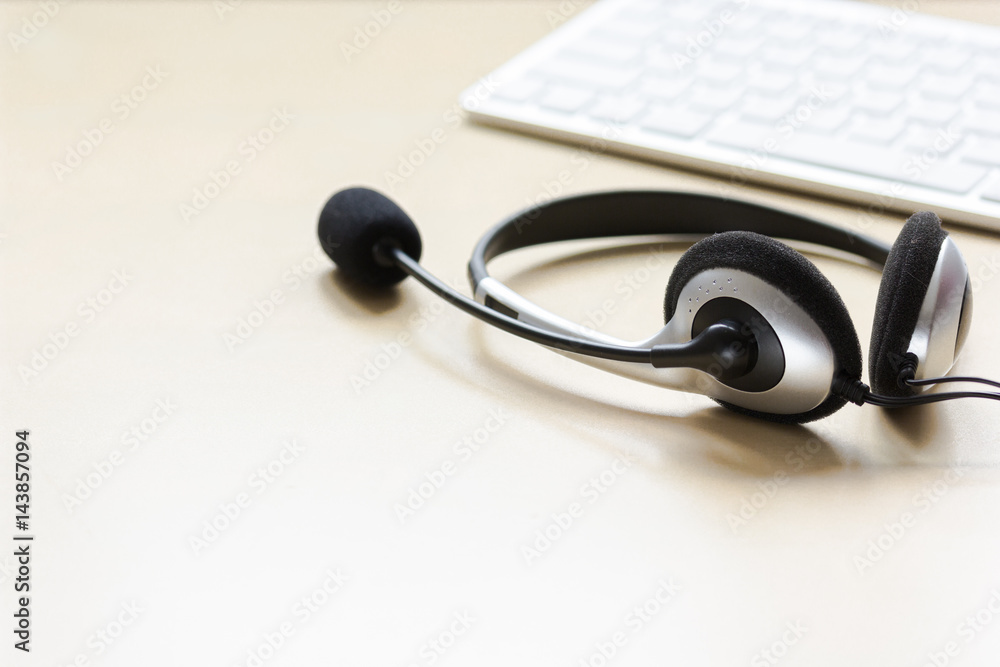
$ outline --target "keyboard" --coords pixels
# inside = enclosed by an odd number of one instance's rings
[[[857,204],[855,226],[863,231],[881,212],[932,209],[945,219],[1000,232],[1000,28],[930,16],[912,11],[918,3],[905,1],[892,7],[842,0],[603,0],[567,19],[542,40],[466,90],[459,98],[464,109],[479,122],[577,144],[590,156],[611,152],[716,174],[718,195],[735,198],[749,184],[767,184],[850,201]]]

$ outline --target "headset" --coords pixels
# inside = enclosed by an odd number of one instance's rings
[[[917,212],[907,220],[893,245],[796,214],[746,202],[693,193],[665,191],[610,191],[558,198],[514,214],[487,231],[475,247],[468,269],[474,300],[453,289],[419,265],[422,243],[417,227],[400,207],[376,191],[355,186],[336,193],[327,201],[319,217],[318,236],[324,250],[348,280],[385,289],[410,276],[456,307],[506,332],[561,351],[597,367],[658,386],[706,395],[730,410],[777,422],[802,423],[829,416],[847,403],[899,407],[967,397],[1000,399],[1000,393],[963,391],[921,394],[926,387],[943,382],[977,382],[999,387],[999,382],[969,377],[945,377],[962,351],[972,317],[972,296],[967,266],[958,248],[933,212]],[[703,236],[680,257],[666,286],[663,329],[637,343],[620,340],[559,317],[524,298],[487,273],[487,262],[502,254],[535,245],[583,239],[666,235]],[[857,333],[840,295],[812,262],[774,237],[813,244],[855,255],[882,270],[869,354],[869,386],[862,382],[862,353]]]

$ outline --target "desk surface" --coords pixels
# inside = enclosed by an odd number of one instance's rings
[[[380,188],[414,148],[442,127],[434,152],[392,192],[422,227],[426,266],[465,289],[464,264],[484,228],[538,197],[561,172],[570,171],[567,193],[624,187],[715,191],[713,178],[601,154],[579,170],[574,148],[481,128],[453,115],[457,93],[550,30],[550,17],[576,2],[409,2],[356,54],[342,48],[386,3],[67,3],[42,22],[39,3],[3,3],[3,25],[25,37],[0,50],[4,214],[2,222],[3,494],[10,529],[15,430],[31,430],[32,654],[13,651],[10,632],[1,651],[21,664],[451,665],[844,665],[992,664],[1000,650],[1000,486],[1000,407],[972,400],[894,414],[852,407],[802,427],[777,426],[730,414],[708,400],[617,379],[488,328],[446,307],[412,281],[389,294],[368,293],[345,284],[316,247],[316,214],[332,191],[359,182]],[[540,304],[622,336],[641,337],[658,327],[663,288],[681,247],[615,249],[546,249],[497,262],[496,273]],[[951,229],[978,281],[973,328],[959,371],[1000,378],[1000,350],[990,332],[1000,327],[1000,238],[972,230]],[[845,261],[816,258],[845,298],[864,342],[870,337],[878,274]],[[850,227],[858,218],[852,206],[750,187],[742,195]],[[926,1],[923,10],[1000,23],[994,3]],[[3,615],[13,614],[14,557],[3,547]],[[901,220],[877,217],[867,232],[891,242]],[[605,324],[596,321],[609,298],[616,306]]]

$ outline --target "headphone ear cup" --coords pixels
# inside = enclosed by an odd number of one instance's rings
[[[918,391],[909,387],[900,387],[898,383],[900,365],[907,353],[931,279],[947,234],[941,227],[941,220],[932,212],[919,212],[911,216],[903,227],[892,247],[884,267],[877,300],[869,352],[869,374],[873,392],[881,395],[901,397],[915,395]]]
[[[747,231],[734,231],[716,234],[697,242],[680,258],[668,282],[664,304],[665,321],[669,321],[676,311],[679,297],[685,285],[701,272],[711,269],[726,268],[739,270],[755,276],[774,287],[799,306],[815,322],[826,337],[833,351],[835,372],[860,379],[862,370],[861,348],[856,330],[845,305],[833,286],[814,264],[794,249],[767,236]],[[801,423],[831,415],[847,402],[844,398],[831,394],[819,405],[808,412],[786,415],[759,412],[719,401],[724,406],[737,412],[780,422]]]

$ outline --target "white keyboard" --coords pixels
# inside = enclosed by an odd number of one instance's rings
[[[719,195],[737,197],[746,183],[760,182],[857,202],[857,226],[862,229],[882,210],[934,210],[944,219],[1000,231],[1000,29],[916,13],[910,0],[888,7],[844,0],[601,0],[462,94],[463,108],[481,122],[577,143],[592,153],[612,152],[720,174]]]

